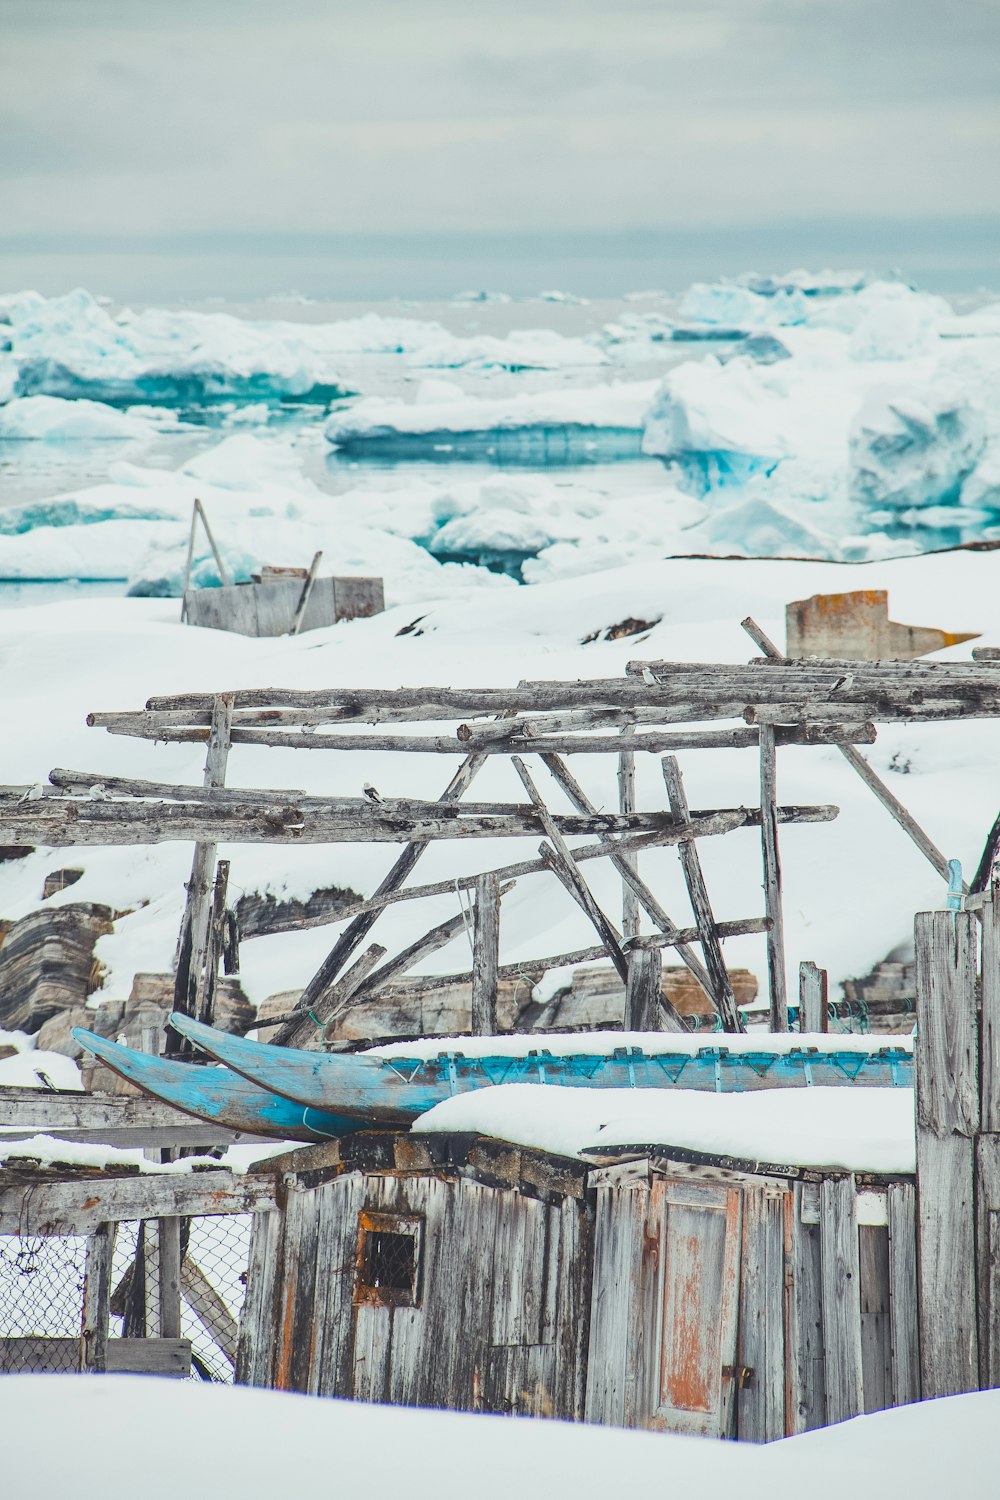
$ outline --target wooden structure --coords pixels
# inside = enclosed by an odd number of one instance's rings
[[[475,953],[468,972],[434,977],[420,992],[468,984],[471,1026],[486,1033],[498,1029],[497,988],[512,977],[529,983],[551,968],[609,958],[625,993],[623,1023],[632,1027],[683,1028],[649,954],[670,947],[701,988],[723,1026],[739,1030],[744,1024],[721,945],[727,936],[757,932],[767,936],[769,1026],[787,1030],[791,1007],[784,952],[779,828],[786,822],[831,820],[835,807],[786,807],[779,803],[778,764],[782,745],[835,745],[941,877],[949,879],[949,863],[856,748],[875,739],[875,723],[1000,715],[1000,664],[790,662],[750,620],[743,623],[767,659],[744,665],[632,662],[623,678],[576,682],[525,682],[511,689],[443,688],[281,690],[259,689],[153,698],[141,712],[91,713],[89,722],[116,734],[207,745],[203,788],[65,770],[51,771],[48,785],[0,789],[0,843],[62,846],[192,840],[195,848],[176,957],[175,1007],[202,1020],[212,1019],[221,963],[229,974],[239,967],[239,931],[227,899],[229,862],[217,858],[218,843],[387,842],[403,848],[373,895],[255,927],[255,934],[347,921],[326,958],[284,1017],[269,1017],[275,1041],[300,1045],[335,1039],[344,1017],[360,1011],[468,925]],[[437,801],[382,797],[374,787],[359,797],[319,797],[287,789],[243,790],[226,787],[229,757],[243,745],[334,751],[459,756],[461,761]],[[511,882],[538,872],[554,876],[581,908],[597,939],[590,947],[507,965],[499,960],[500,903]],[[762,914],[720,920],[704,881],[698,840],[759,828],[765,900]],[[760,760],[760,807],[690,809],[675,751],[752,748]],[[520,838],[541,837],[538,856],[447,880],[416,885],[410,878],[425,848],[435,839]],[[398,901],[451,895],[460,909],[398,954],[365,940],[382,911]],[[688,928],[668,913],[638,870],[642,849],[676,845],[694,922]],[[617,771],[618,812],[599,811],[569,767],[578,754],[610,757]],[[464,799],[480,769],[494,756],[508,758],[524,793],[517,801],[475,802]],[[669,811],[636,807],[635,755],[660,756]],[[585,878],[584,861],[608,859],[622,880],[621,917],[601,910]],[[567,812],[550,807],[541,789],[535,755],[555,782]],[[742,720],[740,727],[710,727],[726,718]]]
[[[311,579],[304,569],[299,577],[288,577],[285,569],[285,576],[264,578],[261,582],[235,584],[217,588],[190,588],[184,592],[184,618],[188,624],[213,629],[220,629],[255,637],[268,637],[299,633],[332,625],[341,620],[367,617],[385,610],[383,579],[376,577],[325,576]]]
[[[535,1415],[763,1441],[915,1399],[918,1391],[914,1182],[701,1158],[660,1148],[628,1149],[592,1165],[477,1137],[356,1136],[260,1165],[282,1174],[281,1211],[256,1219],[236,1378],[251,1384],[392,1403]]]

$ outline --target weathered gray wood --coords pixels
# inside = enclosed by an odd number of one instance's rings
[[[300,999],[300,1006],[304,1012],[313,1006],[330,986],[351,955],[360,945],[376,920],[379,910],[375,908],[361,913],[348,924],[319,968],[307,985]],[[400,888],[413,870],[425,847],[423,843],[410,842],[374,893],[377,898]],[[442,804],[457,803],[485,762],[484,756],[474,754],[467,757],[452,778],[439,800]],[[304,1022],[286,1024],[273,1040],[280,1045],[293,1045]]]
[[[289,634],[295,636],[299,633],[305,613],[316,579],[323,553],[320,549],[314,555],[305,581],[303,585],[301,595],[295,609]]]
[[[280,1279],[284,1239],[284,1215],[280,1212],[260,1212],[254,1214],[252,1223],[246,1295],[241,1312],[234,1380],[237,1384],[269,1388],[273,1380],[274,1359],[278,1338]]]
[[[187,614],[187,597],[190,584],[198,514],[198,506],[194,503],[192,510],[186,554],[182,591],[181,623],[185,622]]]
[[[660,950],[654,949],[636,951],[629,954],[624,1016],[624,1030],[645,1032],[659,1030],[661,995],[662,961]]]
[[[188,1378],[191,1366],[191,1345],[189,1340],[152,1338],[116,1338],[107,1340],[107,1373],[135,1373]],[[0,1369],[15,1369],[22,1373],[54,1371],[65,1372],[78,1349],[78,1342],[74,1337],[34,1336],[19,1338],[0,1338]]]
[[[578,870],[568,846],[521,759],[512,755],[511,761],[530,798],[549,843],[548,847],[543,845],[539,852],[543,859],[551,859],[552,867],[569,890],[576,898],[598,933],[623,982],[628,980],[628,964],[622,952],[618,933],[598,905]]]
[[[953,1131],[969,1137],[980,1127],[976,996],[978,919],[971,913],[939,911],[918,914],[915,919],[917,1037],[915,1043],[917,1114],[918,1128],[943,1138]]]
[[[948,860],[922,830],[908,811],[877,775],[861,754],[847,743],[841,743],[839,747],[844,757],[944,880],[949,880]],[[760,628],[749,617],[742,622],[743,627],[772,663],[790,665]],[[850,663],[850,672],[843,674],[830,690],[836,692],[849,676],[852,685],[857,679],[862,664]],[[878,663],[881,668],[889,667],[889,663]],[[928,681],[936,680],[931,676]]]
[[[770,1442],[786,1436],[785,1390],[784,1241],[784,1203],[786,1195],[752,1188],[743,1192],[743,1232],[740,1274],[741,1296],[738,1365],[754,1373],[737,1388],[737,1431],[740,1439],[753,1442]]]
[[[204,507],[200,499],[196,498],[194,502],[194,507],[201,522],[213,553],[222,586],[229,587],[229,579],[221,551],[218,546]]]
[[[431,929],[420,938],[378,968],[358,986],[355,997],[359,1002],[369,997],[437,950],[447,944],[465,928],[467,919],[464,911]],[[502,896],[513,888],[513,881],[498,887],[498,896]]]
[[[207,1024],[214,1024],[214,1001],[218,978],[218,973],[225,937],[226,906],[230,865],[229,860],[219,860],[217,864],[208,916],[204,960],[195,982],[194,1010],[195,1018]]]
[[[765,909],[771,924],[767,936],[767,957],[769,982],[770,1028],[775,1033],[788,1031],[787,992],[780,861],[777,838],[775,737],[771,726],[762,726],[760,736],[760,776],[762,847],[764,875]]]
[[[596,1192],[593,1275],[590,1314],[590,1345],[599,1355],[588,1360],[584,1418],[591,1423],[625,1425],[627,1407],[647,1420],[654,1406],[654,1392],[645,1386],[637,1367],[636,1350],[630,1327],[641,1303],[642,1255],[649,1192],[647,1184],[634,1181],[627,1186],[599,1185]]]
[[[920,1372],[918,1311],[916,1191],[914,1182],[895,1182],[887,1187],[889,1255],[890,1326],[892,1355],[892,1405],[911,1404],[920,1399]]]
[[[196,1262],[188,1254],[181,1265],[180,1284],[184,1299],[195,1313],[202,1325],[229,1361],[235,1365],[238,1335],[237,1324],[225,1302]]]
[[[103,1373],[107,1367],[107,1349],[109,1329],[112,1266],[117,1226],[114,1222],[105,1222],[98,1225],[87,1238],[84,1267],[83,1301],[79,1367],[82,1372]]]
[[[828,973],[810,961],[801,961],[799,968],[799,1031],[803,1033],[816,1033],[828,1031]]]
[[[976,1139],[976,1241],[977,1263],[977,1304],[979,1315],[979,1334],[980,1384],[982,1388],[994,1388],[1000,1385],[1000,1134],[983,1132]]]
[[[853,1174],[838,1178],[824,1178],[820,1185],[820,1230],[822,1265],[822,1304],[827,1422],[833,1424],[862,1413],[863,1409],[859,1250],[856,1216],[856,1189]]]
[[[621,840],[619,849],[611,853],[612,863],[622,876],[623,887],[637,902],[634,933],[623,926],[623,936],[625,940],[638,935],[638,906],[642,907],[662,932],[673,936],[677,930],[676,925],[638,874],[635,860],[623,852],[627,841]],[[593,814],[598,811],[559,755],[543,754],[543,761],[571,802],[582,813]],[[685,945],[677,950],[681,958],[708,994],[709,981],[707,972],[692,950]],[[685,1030],[683,1020],[664,996],[663,1003],[663,1029]],[[634,757],[631,772],[626,771],[625,792],[620,798],[620,805],[625,800],[634,803]],[[574,849],[573,858],[576,863],[588,856],[584,849]],[[632,924],[632,906],[623,905],[623,913]],[[635,806],[619,805],[623,813],[634,813]],[[691,820],[686,818],[679,821],[679,827]]]
[[[499,960],[499,886],[496,876],[487,874],[477,878],[475,890],[471,1020],[473,1035],[495,1035],[497,1031],[497,975]]]
[[[1000,1132],[1000,889],[994,882],[981,908],[982,937],[981,942],[981,1006],[980,1061],[981,1129],[987,1132]]]
[[[890,1303],[890,1254],[888,1228],[884,1226],[858,1225],[859,1253],[861,1339],[864,1411],[870,1413],[894,1406],[892,1368],[892,1349]]]
[[[789,1426],[792,1433],[808,1431],[826,1425],[825,1347],[823,1333],[823,1286],[820,1223],[805,1223],[803,1215],[804,1185],[795,1183],[793,1219],[790,1227],[792,1284],[790,1295],[788,1335],[789,1345]]]
[[[220,1168],[197,1173],[108,1177],[95,1175],[70,1181],[37,1181],[26,1186],[23,1179],[9,1185],[0,1176],[0,1235],[88,1235],[102,1222],[167,1217],[244,1213],[275,1208],[274,1187],[266,1177],[242,1178]]]
[[[180,1218],[160,1218],[157,1224],[158,1258],[158,1295],[159,1333],[163,1338],[178,1339],[181,1335],[181,1273]]]
[[[919,1326],[921,1393],[923,1399],[977,1390],[979,1383],[979,1363],[976,1294],[974,1174],[974,1141],[959,1133],[937,1136],[932,1129],[917,1127],[917,1191]],[[918,1092],[921,1061],[917,1060]]]
[[[634,750],[620,750],[618,760],[618,772],[619,810],[624,813],[637,811]],[[622,883],[622,936],[627,938],[637,935],[640,930],[640,909],[636,892],[627,880]],[[622,856],[632,871],[637,874],[637,865],[634,857]]]
[[[175,959],[175,1007],[187,1014],[195,1014],[198,989],[205,963],[210,915],[210,882],[214,874],[216,858],[216,841],[196,841]],[[217,697],[213,707],[203,784],[206,789],[223,786],[230,746],[233,694],[222,694]]]
[[[376,966],[386,956],[387,949],[379,944],[371,944],[354,964],[321,997],[312,1011],[317,1023],[325,1022],[324,1037],[330,1035],[339,1017],[347,1008],[364,981]]]
[[[677,847],[691,904],[699,934],[705,965],[709,979],[708,992],[720,1014],[725,1031],[740,1032],[745,1029],[741,1019],[715,927],[715,920],[695,841],[682,840]],[[662,770],[672,814],[679,823],[691,820],[679,765],[675,757],[669,755],[662,760]]]

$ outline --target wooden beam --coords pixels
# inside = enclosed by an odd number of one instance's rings
[[[617,775],[619,798],[619,809],[623,814],[637,811],[634,749],[619,750]],[[622,879],[622,935],[626,938],[638,935],[640,928],[640,906],[635,890],[628,880]],[[637,865],[634,856],[622,855],[621,857],[633,874],[637,873]]]
[[[386,955],[387,949],[379,944],[371,944],[361,956],[331,988],[321,997],[313,1011],[317,1023],[324,1022],[324,1039],[328,1038],[338,1018],[349,1005],[356,992],[375,967]]]
[[[760,777],[762,848],[764,875],[765,908],[770,924],[767,934],[767,957],[769,982],[770,1028],[772,1032],[788,1031],[787,996],[780,861],[778,849],[776,803],[776,765],[774,733],[770,726],[762,726],[760,744]]]
[[[188,1253],[181,1267],[180,1282],[184,1299],[195,1313],[204,1328],[231,1364],[235,1364],[238,1338],[238,1326],[225,1302],[195,1260]]]
[[[802,961],[799,967],[799,1031],[805,1033],[825,1032],[828,1028],[828,973],[810,961]]]
[[[294,613],[289,634],[297,636],[301,628],[307,606],[315,583],[323,553],[321,549],[314,554]]]
[[[850,744],[842,743],[837,746],[844,757],[945,882],[949,880],[948,860],[923,831],[909,812],[878,776],[862,755]],[[787,659],[780,655],[777,648],[749,616],[742,623],[743,627],[772,663],[787,664]],[[855,678],[856,671],[871,664],[851,663],[851,673],[845,674]],[[968,891],[969,887],[963,884],[963,890]]]
[[[540,846],[540,857],[550,860],[552,868],[581,906],[598,933],[623,982],[627,983],[628,965],[620,947],[619,936],[594,899],[575,863],[568,847],[523,762],[518,756],[512,756],[511,761],[538,815],[549,844]]]
[[[313,1007],[367,935],[378,916],[378,908],[371,908],[357,916],[350,922],[303,991],[299,1004],[303,1012]],[[425,843],[410,842],[377,888],[375,896],[380,897],[400,888],[413,870],[425,848]],[[452,778],[439,800],[443,804],[457,803],[485,762],[485,757],[474,754],[467,757]],[[296,1023],[287,1023],[273,1039],[277,1045],[293,1045],[306,1023],[304,1019]]]
[[[660,1030],[660,1019],[662,967],[661,951],[656,949],[636,950],[629,954],[623,1026],[624,1030],[630,1032],[648,1032]]]
[[[741,1019],[715,927],[715,921],[696,845],[692,839],[678,843],[678,851],[687,888],[700,938],[705,964],[709,979],[708,993],[718,1010],[725,1032],[741,1032],[745,1030]],[[662,760],[662,770],[672,814],[678,822],[689,822],[689,811],[679,764],[674,756],[667,756]]]
[[[82,1372],[103,1373],[107,1367],[107,1351],[109,1327],[112,1266],[117,1227],[115,1222],[105,1222],[97,1225],[88,1237],[85,1253],[82,1321],[79,1368]]]
[[[495,875],[487,874],[477,878],[475,890],[473,941],[471,1028],[473,1035],[495,1035],[497,1031],[497,974],[499,962],[499,911],[500,905],[499,886]]]
[[[195,1173],[145,1174],[126,1177],[97,1176],[51,1181],[34,1173],[26,1184],[24,1172],[0,1171],[0,1235],[89,1235],[103,1222],[166,1217],[211,1215],[268,1211],[277,1207],[273,1185],[266,1177],[242,1178],[222,1169]]]

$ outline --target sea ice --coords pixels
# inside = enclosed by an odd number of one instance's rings
[[[959,501],[964,480],[971,474],[985,446],[984,420],[962,391],[944,381],[920,386],[893,386],[871,390],[852,420],[849,437],[850,489],[855,503],[869,511],[915,509],[953,505]]]
[[[86,399],[66,399],[50,396],[30,396],[11,400],[0,407],[0,441],[38,441],[53,442],[76,441],[132,440],[150,437],[158,426],[163,427],[165,414],[159,414],[156,422],[148,415],[134,410],[127,413],[101,403]]]

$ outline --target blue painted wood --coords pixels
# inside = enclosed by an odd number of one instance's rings
[[[170,1023],[193,1044],[260,1086],[297,1101],[371,1123],[405,1124],[450,1095],[505,1082],[528,1082],[579,1087],[679,1088],[723,1092],[760,1088],[826,1086],[912,1086],[912,1054],[890,1045],[869,1053],[798,1051],[783,1054],[761,1051],[735,1053],[722,1046],[703,1047],[693,1056],[687,1053],[646,1054],[639,1048],[619,1048],[606,1055],[556,1055],[541,1049],[520,1057],[468,1057],[452,1051],[429,1059],[371,1057],[364,1054],[324,1054],[254,1042],[219,1031],[176,1013]]]
[[[265,1090],[227,1068],[195,1065],[143,1053],[77,1028],[73,1032],[74,1039],[114,1071],[149,1094],[197,1118],[236,1131],[274,1138],[315,1142],[355,1132],[360,1122],[296,1103]]]

